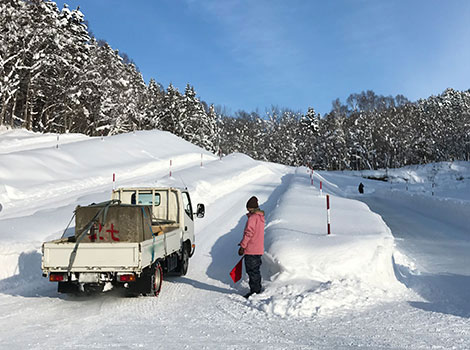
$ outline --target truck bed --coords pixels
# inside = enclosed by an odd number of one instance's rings
[[[74,262],[70,272],[107,272],[126,271],[141,272],[143,268],[149,265],[158,258],[162,258],[166,255],[165,242],[165,236],[164,234],[142,242],[84,242],[79,244]],[[69,264],[71,254],[75,246],[76,242],[69,242],[67,238],[44,243],[43,248],[42,268],[44,273],[51,272],[66,272]]]

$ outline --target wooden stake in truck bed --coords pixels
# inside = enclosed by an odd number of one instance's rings
[[[50,281],[58,282],[58,292],[63,293],[76,293],[108,290],[113,287],[123,287],[132,295],[158,295],[161,289],[163,273],[170,272],[184,276],[188,270],[189,258],[195,253],[194,216],[204,217],[204,205],[198,203],[196,215],[193,211],[188,190],[176,188],[121,188],[113,191],[111,201],[85,206],[78,206],[75,211],[75,235],[43,243],[42,268],[44,276],[49,276]]]

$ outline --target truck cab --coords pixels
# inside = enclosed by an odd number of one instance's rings
[[[168,234],[166,238],[168,247],[170,247],[169,253],[175,252],[178,245],[185,244],[190,245],[190,258],[193,254],[195,245],[194,228],[194,220],[195,216],[201,217],[204,216],[204,206],[199,203],[196,215],[193,211],[191,200],[187,189],[161,187],[163,188],[136,187],[131,188],[120,188],[112,192],[112,200],[119,200],[122,204],[141,205],[150,206],[152,215],[151,219],[153,230],[160,230],[155,232],[158,235],[164,232],[173,232],[173,234]],[[173,230],[180,227],[181,231]],[[175,233],[177,232],[181,233],[181,235]]]

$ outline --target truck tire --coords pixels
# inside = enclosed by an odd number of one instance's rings
[[[178,276],[183,276],[187,274],[189,263],[189,250],[186,244],[185,243],[182,248],[181,258],[178,259],[178,264],[175,272],[176,272]]]
[[[150,279],[151,287],[150,285],[151,292],[150,294],[154,296],[158,296],[161,290],[161,288],[163,280],[163,270],[161,266],[160,262],[156,262]]]
[[[160,262],[156,261],[152,266],[146,268],[143,272],[140,277],[137,278],[136,282],[130,283],[128,288],[126,292],[126,296],[131,297],[138,297],[139,295],[148,296],[158,296],[161,290],[162,283],[163,279],[163,271]]]

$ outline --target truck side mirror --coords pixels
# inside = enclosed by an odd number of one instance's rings
[[[199,218],[203,218],[205,214],[205,208],[204,204],[199,203],[197,206],[197,211],[196,216]]]

